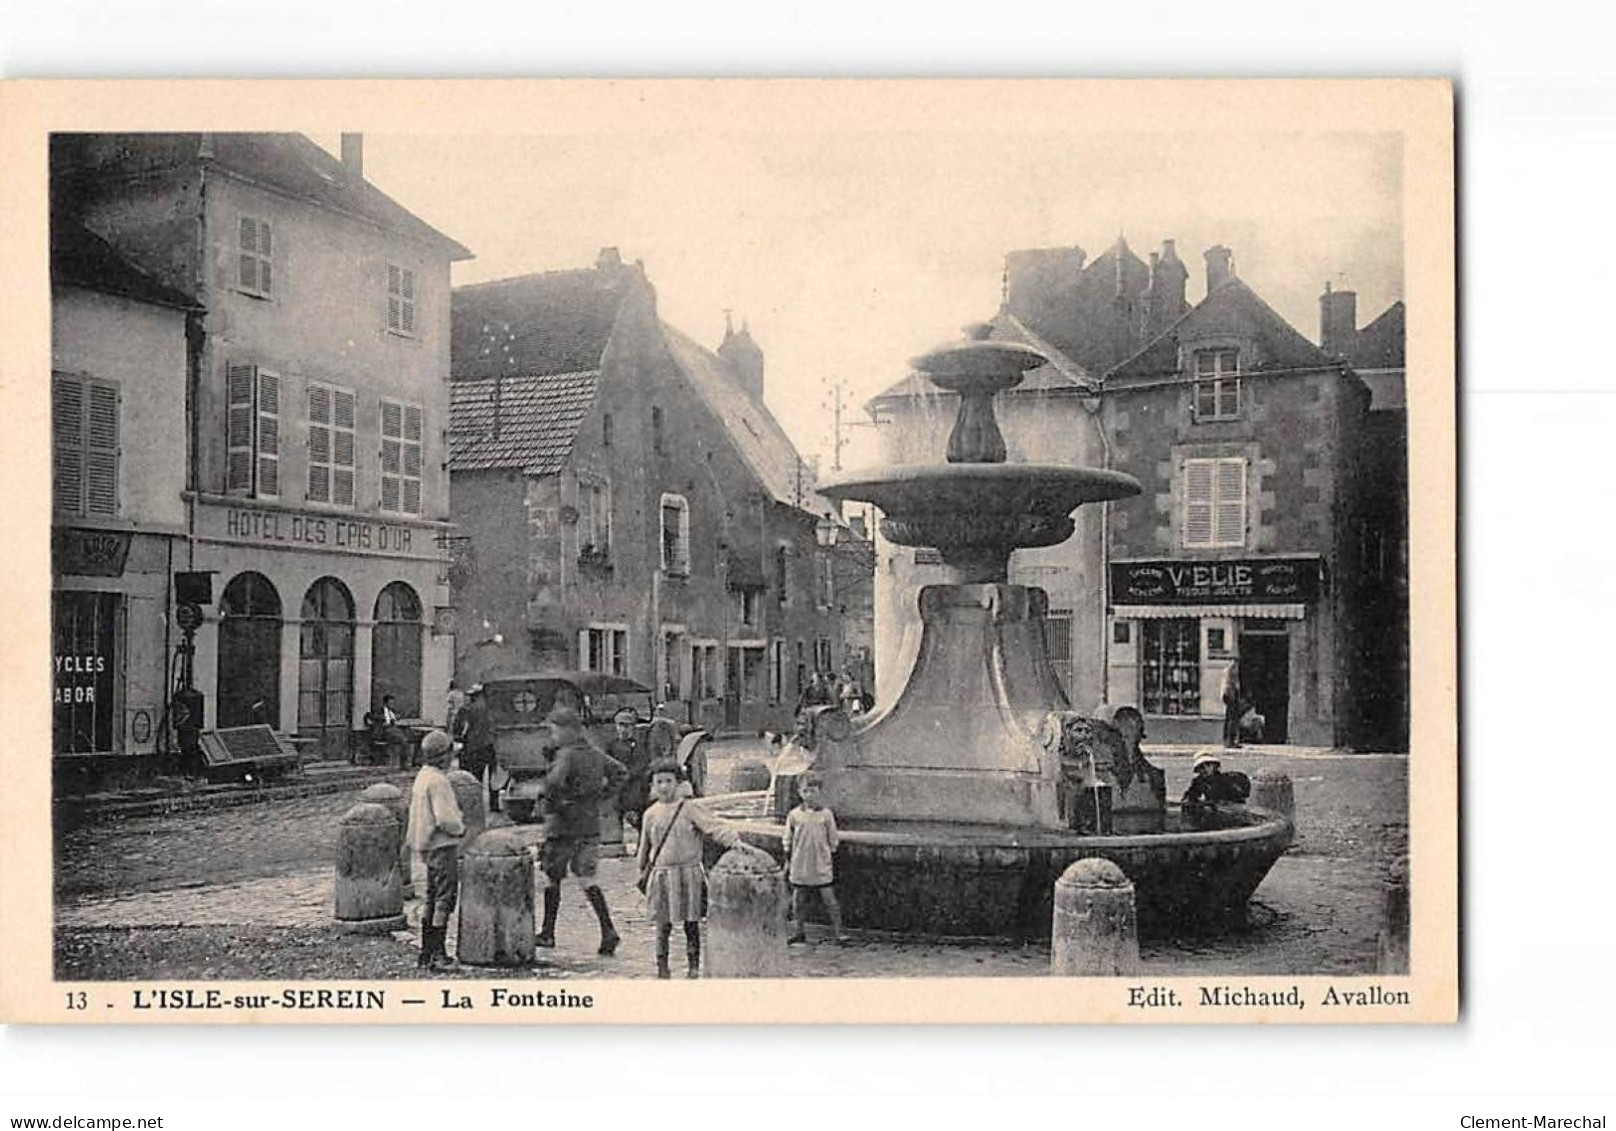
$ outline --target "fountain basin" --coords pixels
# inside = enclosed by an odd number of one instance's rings
[[[836,862],[836,891],[848,926],[920,936],[1046,939],[1050,935],[1054,883],[1069,864],[1086,857],[1102,857],[1116,864],[1135,885],[1140,932],[1158,937],[1224,931],[1243,922],[1248,900],[1292,839],[1292,827],[1283,814],[1236,804],[1220,811],[1216,829],[1184,829],[1178,806],[1168,806],[1166,832],[1116,836],[1084,836],[1060,830],[938,822],[864,820],[841,827]],[[762,816],[763,794],[714,798],[706,803],[733,821],[746,841],[782,859],[782,823]]]

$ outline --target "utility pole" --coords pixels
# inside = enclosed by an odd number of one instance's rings
[[[843,397],[845,386],[844,382],[838,380],[833,384],[834,404],[834,447],[833,470],[838,472],[842,469],[841,454],[843,445],[842,414]]]

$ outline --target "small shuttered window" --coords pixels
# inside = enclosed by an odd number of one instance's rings
[[[1243,458],[1187,459],[1184,465],[1184,506],[1182,518],[1183,545],[1187,548],[1243,547],[1246,542],[1246,462]]]
[[[226,492],[274,499],[280,495],[280,407],[281,381],[279,375],[251,364],[226,363]]]
[[[119,514],[120,396],[117,385],[75,375],[54,374],[52,389],[53,476],[53,505],[58,512],[77,515],[109,517]]]
[[[383,399],[381,404],[382,432],[381,467],[381,508],[386,511],[414,514],[422,513],[422,439],[424,431],[423,413],[421,407]]]
[[[406,335],[413,335],[415,331],[415,275],[413,271],[390,263],[387,267],[387,330]]]
[[[312,382],[308,388],[308,452],[309,460],[307,497],[309,501],[351,507],[355,502],[355,398],[352,391]]]
[[[268,221],[243,215],[239,220],[238,289],[262,296],[273,295],[273,246],[271,225]]]

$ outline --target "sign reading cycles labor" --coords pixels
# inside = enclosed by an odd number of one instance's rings
[[[1315,558],[1261,558],[1211,561],[1164,560],[1111,564],[1111,602],[1116,605],[1135,604],[1165,605],[1222,602],[1261,603],[1310,603],[1318,599],[1321,561]]]
[[[429,530],[393,523],[383,523],[337,515],[305,514],[237,507],[217,508],[204,508],[202,522],[204,535],[238,543],[266,543],[287,548],[307,548],[342,553],[426,557],[434,555]]]

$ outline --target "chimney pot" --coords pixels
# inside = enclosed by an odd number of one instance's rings
[[[1207,280],[1207,291],[1209,295],[1233,276],[1232,259],[1232,251],[1225,246],[1215,245],[1204,252]]]
[[[346,133],[341,133],[341,162],[350,175],[356,180],[363,179],[363,133]]]

